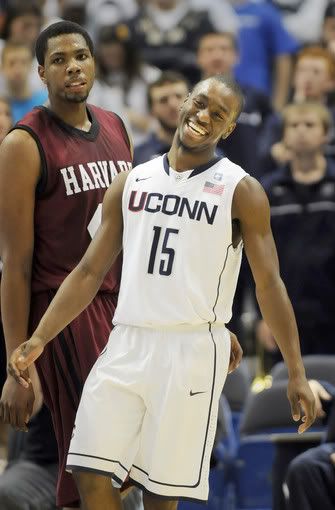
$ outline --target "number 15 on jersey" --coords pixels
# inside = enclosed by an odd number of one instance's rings
[[[178,235],[179,231],[178,229],[170,228],[165,229],[156,225],[153,228],[154,233],[150,253],[148,267],[148,273],[153,274],[158,269],[158,274],[165,276],[171,275],[175,256],[175,249],[170,246],[173,245],[173,239],[175,235]],[[160,248],[159,259],[156,263],[157,253]],[[154,266],[158,265],[158,268]]]

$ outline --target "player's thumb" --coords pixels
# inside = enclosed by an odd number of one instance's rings
[[[22,371],[26,370],[34,361],[38,356],[35,355],[35,350],[37,350],[31,347],[32,346],[25,345],[24,349],[21,352],[17,360],[17,367]]]
[[[27,355],[25,354],[21,354],[17,360],[17,362],[16,364],[18,369],[23,372],[24,371],[28,368],[31,363],[29,363],[27,359]]]

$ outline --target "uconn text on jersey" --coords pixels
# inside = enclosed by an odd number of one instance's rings
[[[204,216],[208,224],[212,225],[214,222],[216,214],[218,209],[218,205],[208,204],[204,201],[195,200],[191,202],[187,197],[182,197],[177,195],[169,194],[164,195],[157,192],[141,192],[138,198],[137,195],[138,191],[132,191],[129,200],[128,209],[133,212],[145,211],[149,213],[155,213],[159,212],[171,216],[176,215],[180,217],[187,217],[192,220],[201,221]]]

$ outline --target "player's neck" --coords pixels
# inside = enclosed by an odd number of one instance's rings
[[[293,179],[298,182],[309,184],[320,180],[325,176],[326,170],[327,165],[325,157],[321,154],[316,154],[312,156],[309,155],[305,157],[293,157],[291,163],[291,168]]]
[[[75,128],[80,129],[84,131],[89,131],[91,124],[91,122],[88,116],[86,102],[80,103],[67,103],[65,104],[50,100],[50,97],[46,104],[46,106],[60,118],[64,122],[69,125]]]
[[[175,140],[168,154],[169,162],[170,166],[176,171],[183,171],[195,168],[202,165],[207,163],[212,160],[215,156],[215,148],[208,149],[202,152],[195,152],[189,150],[181,145],[177,146]]]

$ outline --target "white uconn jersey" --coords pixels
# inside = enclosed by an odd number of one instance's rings
[[[239,181],[246,176],[246,172],[226,158],[216,158],[208,164],[186,172],[176,172],[169,168],[167,154],[138,166],[130,173],[125,185],[123,196],[123,217],[124,223],[123,246],[123,263],[121,287],[113,323],[145,327],[175,327],[183,325],[198,325],[206,323],[227,323],[231,317],[232,304],[241,263],[242,243],[235,249],[232,244],[232,223],[231,210],[234,191]]]

